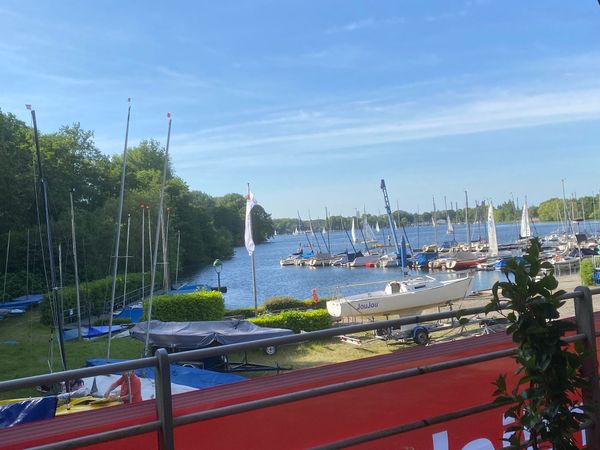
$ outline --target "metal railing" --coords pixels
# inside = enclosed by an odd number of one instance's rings
[[[40,449],[69,449],[151,432],[158,431],[158,447],[163,450],[174,450],[174,427],[247,411],[273,406],[370,385],[417,376],[509,356],[517,350],[512,348],[371,376],[211,409],[173,417],[170,372],[170,364],[184,361],[199,360],[224,354],[254,349],[268,346],[298,343],[365,331],[398,326],[474,315],[484,312],[484,307],[478,307],[362,324],[346,326],[293,335],[170,354],[164,349],[158,349],[154,356],[95,367],[84,368],[0,382],[0,392],[86,377],[111,374],[127,370],[151,367],[156,368],[155,401],[157,419],[140,425],[130,426],[36,447]],[[590,386],[582,390],[583,405],[593,407],[591,421],[586,430],[590,449],[597,449],[600,442],[600,393],[596,347],[596,337],[600,335],[595,329],[594,322],[592,296],[600,294],[600,290],[581,286],[573,292],[562,295],[562,299],[575,299],[577,334],[564,338],[564,344],[581,340],[589,355],[582,368],[582,374],[590,380]],[[319,448],[328,449],[341,448],[370,441],[496,408],[499,405],[489,403],[410,423],[334,442],[325,443]]]

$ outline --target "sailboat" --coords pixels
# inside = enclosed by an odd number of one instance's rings
[[[353,243],[357,243],[358,241],[356,233],[355,224],[355,220],[353,216],[352,220],[351,233],[352,241]]]
[[[448,280],[439,280],[428,276],[405,280],[388,282],[383,290],[363,293],[328,301],[326,305],[330,316],[344,318],[350,317],[400,314],[404,315],[411,314],[418,315],[424,310],[434,306],[446,304],[465,297],[472,281],[471,277],[464,277]]]
[[[378,234],[381,231],[380,228],[378,221],[376,221],[376,225],[375,230]]]
[[[365,238],[366,241],[370,243],[378,241],[377,240],[377,239],[374,232],[372,228],[365,217],[363,220],[363,231]]]
[[[527,202],[526,199],[523,206],[520,227],[520,239],[529,239],[532,235],[530,225],[529,215],[528,210]]]
[[[489,247],[488,254],[490,256],[498,256],[498,244],[497,240],[496,227],[494,218],[493,207],[492,203],[490,202],[488,213],[487,225],[488,237],[488,249]]]

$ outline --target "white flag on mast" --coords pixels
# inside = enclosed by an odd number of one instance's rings
[[[245,245],[248,252],[251,257],[255,249],[255,245],[253,241],[252,233],[251,212],[252,209],[257,203],[253,195],[250,191],[246,197],[246,203],[245,226]]]

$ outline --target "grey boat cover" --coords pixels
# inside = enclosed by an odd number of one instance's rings
[[[191,350],[203,348],[220,344],[222,345],[238,343],[283,336],[294,334],[292,330],[279,328],[272,328],[260,327],[245,320],[206,321],[188,322],[164,322],[153,319],[150,323],[150,333],[149,338],[150,344],[156,347]],[[130,331],[132,337],[144,341],[148,322],[144,321],[135,325]]]

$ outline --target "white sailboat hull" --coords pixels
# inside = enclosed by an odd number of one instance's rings
[[[357,257],[350,263],[350,267],[363,267],[369,265],[369,266],[377,264],[381,256],[382,255],[376,254],[367,254],[369,255],[365,255]]]
[[[390,282],[384,290],[365,293],[328,301],[327,310],[331,316],[342,318],[364,316],[386,315],[397,314],[405,315],[412,314],[419,314],[427,308],[445,304],[465,297],[473,279],[469,277],[441,281],[430,277],[420,278],[404,281]]]

